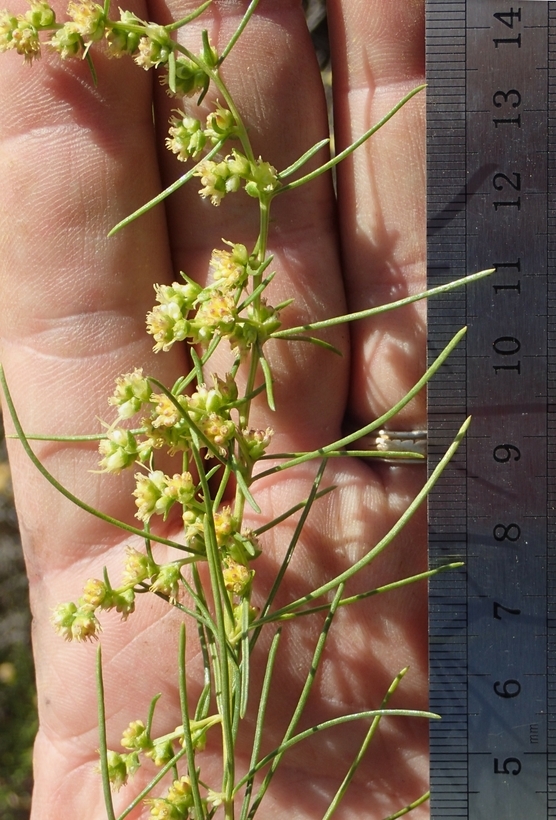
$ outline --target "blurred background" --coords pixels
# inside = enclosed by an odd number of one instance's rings
[[[36,698],[30,636],[31,617],[29,612],[27,582],[19,537],[6,452],[2,419],[0,414],[0,820],[29,820],[32,780],[32,747],[37,727]],[[303,0],[303,5],[319,63],[331,109],[331,79],[326,11],[326,0]]]
[[[32,746],[37,726],[33,662],[30,647],[30,616],[28,605],[27,583],[13,504],[10,476],[6,455],[2,422],[0,416],[0,819],[5,820],[28,820],[30,807]]]

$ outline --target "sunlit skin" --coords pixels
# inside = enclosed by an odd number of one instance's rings
[[[47,53],[30,68],[16,53],[6,53],[0,70],[0,267],[1,360],[24,428],[29,432],[63,434],[95,432],[115,415],[107,403],[117,377],[138,367],[169,385],[188,368],[183,345],[154,355],[144,319],[154,302],[153,283],[172,283],[180,271],[205,282],[212,252],[224,239],[252,246],[259,232],[256,202],[240,192],[215,207],[198,196],[198,181],[108,240],[109,229],[183,173],[183,166],[164,146],[169,118],[175,105],[154,77],[129,61],[96,56],[97,88],[85,64]],[[323,177],[301,189],[276,198],[268,248],[274,254],[272,302],[296,299],[282,318],[290,326],[391,301],[424,288],[424,95],[420,94],[338,170],[338,203],[334,202],[331,179]],[[30,583],[41,726],[35,748],[35,787],[32,820],[100,820],[105,816],[96,756],[98,746],[93,646],[68,644],[55,634],[48,619],[57,602],[77,599],[86,579],[101,577],[103,565],[119,580],[127,546],[142,544],[74,507],[40,476],[15,441],[10,443],[10,459]],[[326,334],[344,356],[298,343],[273,342],[268,354],[276,381],[276,413],[259,401],[253,411],[252,426],[276,431],[271,445],[276,452],[312,450],[381,415],[417,381],[424,367],[424,305],[420,304]],[[327,133],[327,114],[321,80],[299,1],[261,0],[259,8],[222,71],[247,126],[256,155],[283,169]],[[302,727],[348,712],[377,707],[395,675],[408,664],[411,668],[390,705],[426,709],[426,586],[421,583],[339,611]],[[328,0],[334,86],[336,149],[340,150],[382,117],[406,93],[424,80],[423,0]],[[338,489],[315,503],[279,600],[289,601],[343,570],[376,543],[398,518],[423,483],[423,467],[381,465],[349,459],[330,461],[325,481]],[[129,721],[145,718],[152,695],[162,692],[154,729],[161,735],[180,723],[176,666],[179,614],[152,596],[144,596],[125,624],[115,613],[102,617],[109,747],[116,748]],[[386,719],[336,817],[379,820],[419,797],[428,788],[427,725],[423,719]],[[366,727],[352,724],[301,745],[285,757],[260,814],[261,818],[320,819],[360,744]],[[48,469],[78,496],[115,517],[134,523],[133,470],[121,476],[98,475],[95,446],[37,442],[34,448]],[[314,616],[285,626],[268,713],[266,750],[278,743],[306,674],[322,617]],[[352,593],[426,569],[423,511],[382,557],[348,586]],[[310,464],[253,485],[263,515],[247,514],[246,526],[256,527],[307,497],[317,466]],[[198,51],[202,24],[218,49],[224,47],[248,4],[243,0],[216,0],[204,17],[179,36]],[[290,521],[262,538],[263,553],[254,566],[261,589],[268,588],[295,526]],[[185,16],[196,4],[190,0],[132,4],[139,17],[165,23]],[[218,789],[218,729],[199,758],[203,779]],[[423,429],[425,403],[422,395],[404,409],[393,429]],[[201,688],[201,667],[193,632],[189,645],[189,691],[193,699]],[[260,683],[271,630],[254,657],[254,691]],[[142,769],[134,783],[121,789],[114,801],[121,810],[145,780]],[[247,765],[249,728],[238,749],[238,771]],[[430,816],[427,804],[410,815],[418,820]],[[170,520],[164,534],[177,536],[179,522]],[[54,4],[59,18],[64,18],[64,2]],[[215,370],[225,370],[225,360],[216,356]],[[255,703],[246,724],[253,726]],[[14,1],[11,12],[26,10]]]

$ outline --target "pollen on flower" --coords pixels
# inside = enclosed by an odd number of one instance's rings
[[[223,578],[226,589],[233,594],[239,597],[243,597],[248,590],[254,573],[242,564],[237,562],[229,558],[223,569]]]
[[[157,592],[167,596],[171,601],[175,601],[179,598],[180,584],[182,579],[180,566],[176,563],[171,563],[160,566],[158,574],[151,584],[150,591]]]
[[[74,603],[71,602],[58,605],[54,610],[51,621],[55,631],[67,641],[75,640],[80,642],[97,638],[100,630],[100,625],[92,609],[86,605],[77,607]]]
[[[101,607],[107,596],[108,592],[106,584],[102,581],[98,579],[88,579],[84,586],[81,600],[88,606],[94,609]]]
[[[160,471],[152,471],[147,475],[136,473],[136,488],[133,494],[136,499],[137,512],[136,517],[143,521],[148,521],[153,514],[159,514],[166,518],[169,511],[174,503],[187,504],[194,498],[195,487],[190,473],[176,474],[171,478]]]
[[[140,583],[151,577],[157,569],[156,565],[149,559],[147,555],[128,545],[126,549],[126,557],[123,570],[122,583],[125,586],[132,586]]]
[[[165,495],[173,501],[185,505],[189,504],[194,497],[195,491],[195,486],[191,475],[188,471],[183,473],[173,475],[171,479],[167,477],[167,485],[164,491]]]
[[[74,22],[68,22],[53,35],[49,42],[49,46],[59,53],[60,57],[64,60],[79,56],[82,54],[84,47],[83,39]]]
[[[174,427],[181,420],[182,415],[172,400],[165,394],[152,394],[152,401],[156,403],[151,421],[153,428],[166,427]],[[182,396],[177,398],[180,404],[184,401]]]
[[[142,406],[150,401],[151,389],[148,379],[144,377],[142,369],[136,369],[132,372],[121,376],[116,380],[116,387],[113,396],[108,399],[109,404],[117,407],[119,417],[123,419],[130,418],[141,410]]]
[[[174,302],[167,304],[156,305],[147,315],[146,321],[148,333],[154,337],[156,343],[153,348],[155,352],[168,351],[176,341],[182,341],[187,338],[191,330],[191,324],[187,318],[188,308],[184,314],[181,307]]]
[[[144,723],[140,720],[135,720],[130,723],[124,731],[120,742],[122,747],[132,750],[137,751],[143,750],[152,747],[152,742],[148,734]]]
[[[141,452],[137,441],[135,437],[130,431],[117,428],[108,431],[106,439],[101,440],[99,444],[99,452],[102,457],[99,463],[101,471],[111,473],[117,474],[124,469],[133,465],[137,459],[141,460],[145,453]]]
[[[248,430],[243,433],[243,440],[247,448],[250,458],[254,461],[262,457],[270,443],[274,432],[269,426],[264,430]]]
[[[179,160],[184,162],[200,153],[203,149],[207,139],[201,127],[200,121],[194,117],[188,116],[180,111],[176,111],[174,116],[170,119],[169,136],[166,140],[166,145],[169,150],[176,155]]]
[[[163,26],[151,24],[147,28],[147,36],[141,37],[138,44],[137,53],[134,59],[136,64],[146,70],[165,64],[173,48],[173,43],[166,30]]]
[[[162,471],[152,471],[147,475],[138,472],[135,476],[136,480],[136,488],[133,493],[136,499],[136,505],[138,509],[135,516],[142,521],[148,521],[153,514],[158,513],[164,513],[168,507],[166,499],[164,499],[164,490],[166,486],[166,478]]]
[[[194,802],[189,778],[184,776],[179,780],[175,780],[169,789],[166,798],[159,798],[149,799],[145,801],[151,808],[150,815],[158,820],[188,820]]]
[[[195,320],[198,326],[215,327],[222,331],[231,330],[235,322],[237,313],[236,307],[232,293],[225,293],[215,290],[208,299],[202,302],[197,313]]]
[[[12,49],[24,57],[26,62],[30,63],[35,59],[40,57],[41,49],[38,32],[36,28],[32,25],[23,17],[16,18],[5,11],[0,13],[0,51],[6,51]]]
[[[214,518],[214,525],[218,546],[222,546],[230,536],[232,534],[234,527],[234,521],[230,507],[226,506],[221,510],[215,513]]]
[[[81,2],[75,2],[71,1],[68,6],[68,14],[74,22],[75,30],[81,37],[85,37],[94,41],[99,40],[104,35],[105,27],[105,17],[103,8],[90,0],[81,0]]]
[[[213,250],[210,262],[210,269],[215,285],[222,290],[234,289],[243,286],[247,278],[247,259],[243,261],[243,255],[239,253],[235,253],[235,246],[232,252],[220,249]],[[245,246],[237,246],[245,249]]]

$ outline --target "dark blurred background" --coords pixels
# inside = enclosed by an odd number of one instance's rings
[[[0,816],[1,820],[29,820],[32,783],[32,748],[37,726],[35,682],[30,640],[30,617],[26,576],[19,538],[4,438],[4,431],[0,414]],[[303,5],[322,73],[330,104],[330,86],[331,82],[326,11],[326,0],[303,0]]]

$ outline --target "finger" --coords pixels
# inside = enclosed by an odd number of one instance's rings
[[[99,430],[98,417],[111,419],[106,401],[116,376],[139,366],[171,383],[178,366],[174,355],[155,361],[144,328],[145,313],[152,304],[152,278],[168,279],[170,266],[162,213],[149,215],[144,224],[108,241],[106,235],[111,226],[129,212],[135,196],[146,200],[160,189],[152,133],[150,80],[130,63],[96,58],[99,85],[95,88],[86,64],[79,60],[62,63],[57,55],[48,53],[30,70],[15,53],[1,54],[0,92],[3,114],[0,124],[0,170],[3,186],[0,207],[0,303],[1,361],[25,431],[53,435],[92,433]],[[57,815],[63,779],[66,785],[94,750],[94,656],[62,642],[49,625],[52,608],[64,600],[75,599],[88,576],[98,577],[103,564],[111,568],[110,546],[120,540],[120,534],[74,506],[46,482],[23,453],[19,442],[10,442],[10,461],[29,576],[41,726],[37,750],[35,817],[51,818]],[[95,475],[99,457],[95,446],[33,442],[35,452],[56,478],[80,497],[108,514],[134,521],[129,478]],[[64,802],[71,814],[71,789],[64,789]],[[89,807],[79,805],[77,814],[88,817]],[[70,743],[73,732],[85,742]]]
[[[424,94],[418,95],[338,169],[339,214],[346,286],[350,310],[360,310],[398,299],[425,289],[425,242]],[[409,91],[424,80],[424,0],[404,0],[394,3],[384,0],[336,0],[328,4],[333,51],[334,95],[337,148],[341,150],[382,118]],[[396,403],[419,378],[424,368],[425,308],[423,302],[352,325],[353,378],[350,405],[358,421],[364,423],[376,418]],[[390,426],[409,429],[423,425],[425,397],[413,401]]]
[[[14,52],[3,55],[0,94],[4,113],[0,126],[0,163],[3,185],[0,219],[2,239],[0,313],[3,365],[24,429],[32,433],[55,434],[93,433],[99,429],[98,418],[109,417],[108,399],[116,376],[140,366],[170,381],[177,362],[174,356],[154,361],[144,329],[145,312],[152,303],[152,277],[168,279],[170,266],[162,212],[147,215],[144,224],[108,240],[108,229],[129,211],[134,198],[147,199],[160,189],[151,124],[150,80],[130,63],[95,55],[99,85],[95,88],[86,64],[80,60],[62,62],[57,54],[47,53],[30,70]],[[38,475],[17,444],[11,447],[17,503],[27,505],[25,524],[43,555],[57,538],[50,525],[53,517],[63,532],[72,532],[75,544],[95,543],[103,528],[63,498]],[[109,480],[86,471],[97,467],[98,458],[93,447],[52,444],[36,444],[37,454],[65,485],[71,480],[72,491],[110,514],[120,515],[124,498],[129,518],[128,480]],[[49,560],[64,562],[68,557],[59,543]]]
[[[295,0],[264,0],[221,69],[249,133],[254,153],[282,171],[315,143],[327,136],[327,115],[321,79],[300,3]],[[269,250],[275,257],[269,270],[277,272],[268,294],[271,305],[293,297],[294,304],[282,312],[282,321],[289,327],[343,312],[344,303],[337,248],[333,194],[330,179],[322,177],[302,189],[279,196],[272,202]],[[254,410],[253,423],[259,427],[272,426],[277,432],[274,445],[279,450],[312,448],[336,436],[344,412],[348,361],[345,329],[327,333],[325,339],[342,350],[343,358],[307,344],[279,341],[265,346],[275,381],[276,413],[269,412],[261,401]],[[222,248],[222,238],[253,247],[259,232],[258,203],[242,192],[224,198],[218,209],[198,196],[198,181],[168,201],[169,224],[175,264],[201,280],[206,279],[210,248]],[[248,3],[214,3],[198,23],[182,31],[183,42],[194,51],[199,50],[199,28],[208,26],[212,43],[221,52],[235,30]],[[166,184],[184,171],[167,151],[160,159]],[[175,102],[159,91],[159,120],[164,124]],[[168,8],[174,18],[185,15],[193,4],[173,1]],[[218,354],[211,365],[226,370],[230,360]],[[212,88],[212,100],[222,97]],[[320,153],[319,162],[326,160],[325,152]]]

